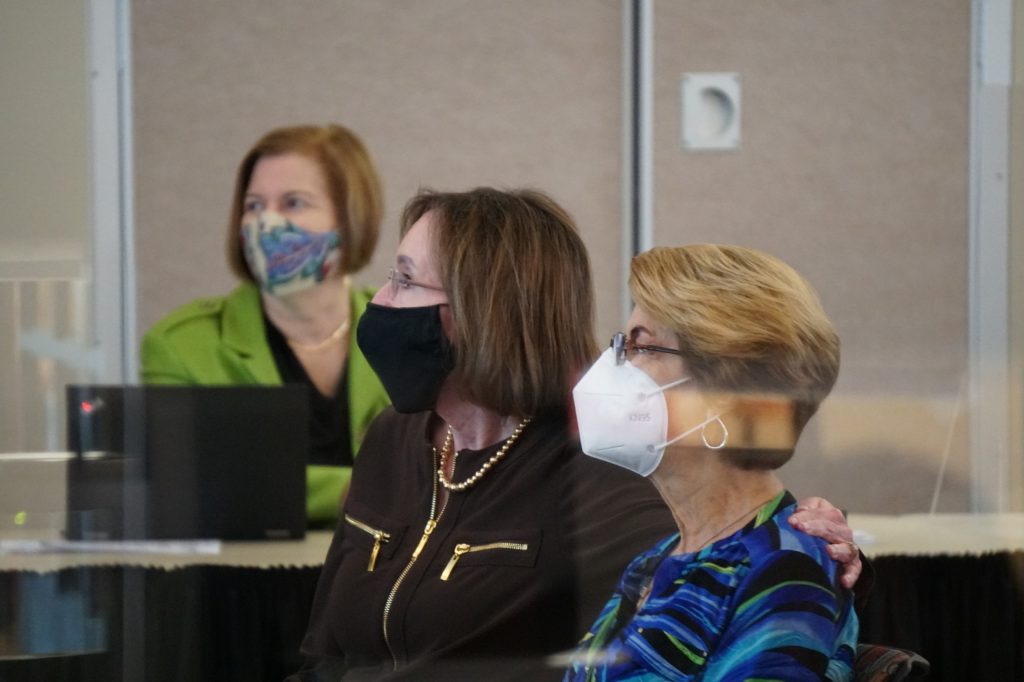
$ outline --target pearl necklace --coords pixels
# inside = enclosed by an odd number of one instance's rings
[[[350,323],[349,319],[345,319],[329,336],[319,342],[309,343],[304,343],[293,340],[286,337],[287,344],[294,350],[305,351],[315,351],[320,350],[341,340],[344,335],[348,330]]]
[[[482,465],[480,469],[464,481],[460,483],[454,483],[445,475],[446,462],[453,444],[453,431],[449,425],[446,437],[440,455],[440,465],[437,471],[438,481],[449,491],[461,492],[472,486],[482,478],[497,462],[503,458],[522,433],[527,424],[532,420],[529,416],[521,421],[512,434],[505,442],[498,452]]]

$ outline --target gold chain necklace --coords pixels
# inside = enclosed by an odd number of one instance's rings
[[[310,351],[315,351],[324,348],[341,340],[343,336],[348,330],[350,323],[349,319],[345,319],[329,336],[319,342],[309,343],[303,343],[286,338],[287,343],[293,350]]]
[[[715,537],[736,524],[742,520],[751,513],[761,508],[779,496],[779,493],[775,493],[769,498],[759,503],[736,518],[710,536],[699,548],[685,553],[694,553],[699,551],[713,542]],[[647,584],[643,587],[637,600],[637,612],[644,606],[651,593],[653,582],[653,574],[648,580]],[[672,554],[676,554],[679,549],[678,543]],[[682,534],[680,533],[680,543],[682,543]]]
[[[707,536],[707,540],[703,541],[698,548],[691,551],[698,551],[702,549],[706,546],[713,543],[716,537],[728,529],[738,524],[754,511],[758,510],[779,496],[780,493],[774,493],[772,496],[760,502],[737,517],[711,535]],[[680,544],[682,541],[682,534],[680,534]]]
[[[448,479],[445,473],[447,458],[453,445],[453,431],[449,425],[445,440],[440,455],[440,465],[437,471],[438,481],[449,491],[460,492],[472,486],[482,478],[497,462],[503,458],[521,434],[526,426],[531,421],[531,417],[526,417],[519,424],[497,453],[481,466],[481,468],[461,483],[455,483]]]

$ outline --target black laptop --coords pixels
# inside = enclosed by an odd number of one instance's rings
[[[234,387],[73,385],[67,387],[67,439],[72,458],[68,467],[66,536],[76,540],[155,539],[204,539],[241,540],[302,538],[305,531],[306,464],[308,453],[308,393],[304,386],[242,386]]]

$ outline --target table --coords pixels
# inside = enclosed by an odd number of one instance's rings
[[[885,516],[851,514],[849,520],[876,572],[876,583],[861,617],[861,641],[907,647],[927,657],[933,666],[929,681],[960,680],[997,681],[1024,680],[1024,514],[952,514]]]
[[[23,680],[279,680],[299,666],[298,648],[330,535],[314,531],[303,541],[224,543],[219,554],[143,554],[128,552],[101,554],[0,554],[0,657],[14,648],[9,636],[17,608],[34,599],[38,628],[57,627],[56,614],[77,614],[82,633],[71,633],[77,648],[73,655],[0,661],[0,682]],[[907,647],[927,657],[932,664],[931,680],[1024,680],[1024,514],[982,515],[955,514],[884,516],[850,514],[850,522],[876,571],[876,585],[861,618],[861,640]]]
[[[279,680],[300,666],[298,649],[331,533],[311,531],[303,541],[223,543],[218,554],[189,552],[162,554],[136,552],[0,554],[0,681],[33,680]]]

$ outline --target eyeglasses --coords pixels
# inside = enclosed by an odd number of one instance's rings
[[[395,296],[401,291],[415,287],[442,292],[446,290],[442,287],[416,282],[406,278],[393,267],[388,270],[387,278],[390,284],[390,292],[392,296]]]
[[[623,332],[617,332],[611,339],[610,346],[613,350],[615,356],[616,364],[621,366],[627,359],[627,354],[631,352],[637,353],[656,352],[671,354],[679,356],[683,356],[681,350],[652,345],[637,344],[634,340],[627,338]]]

